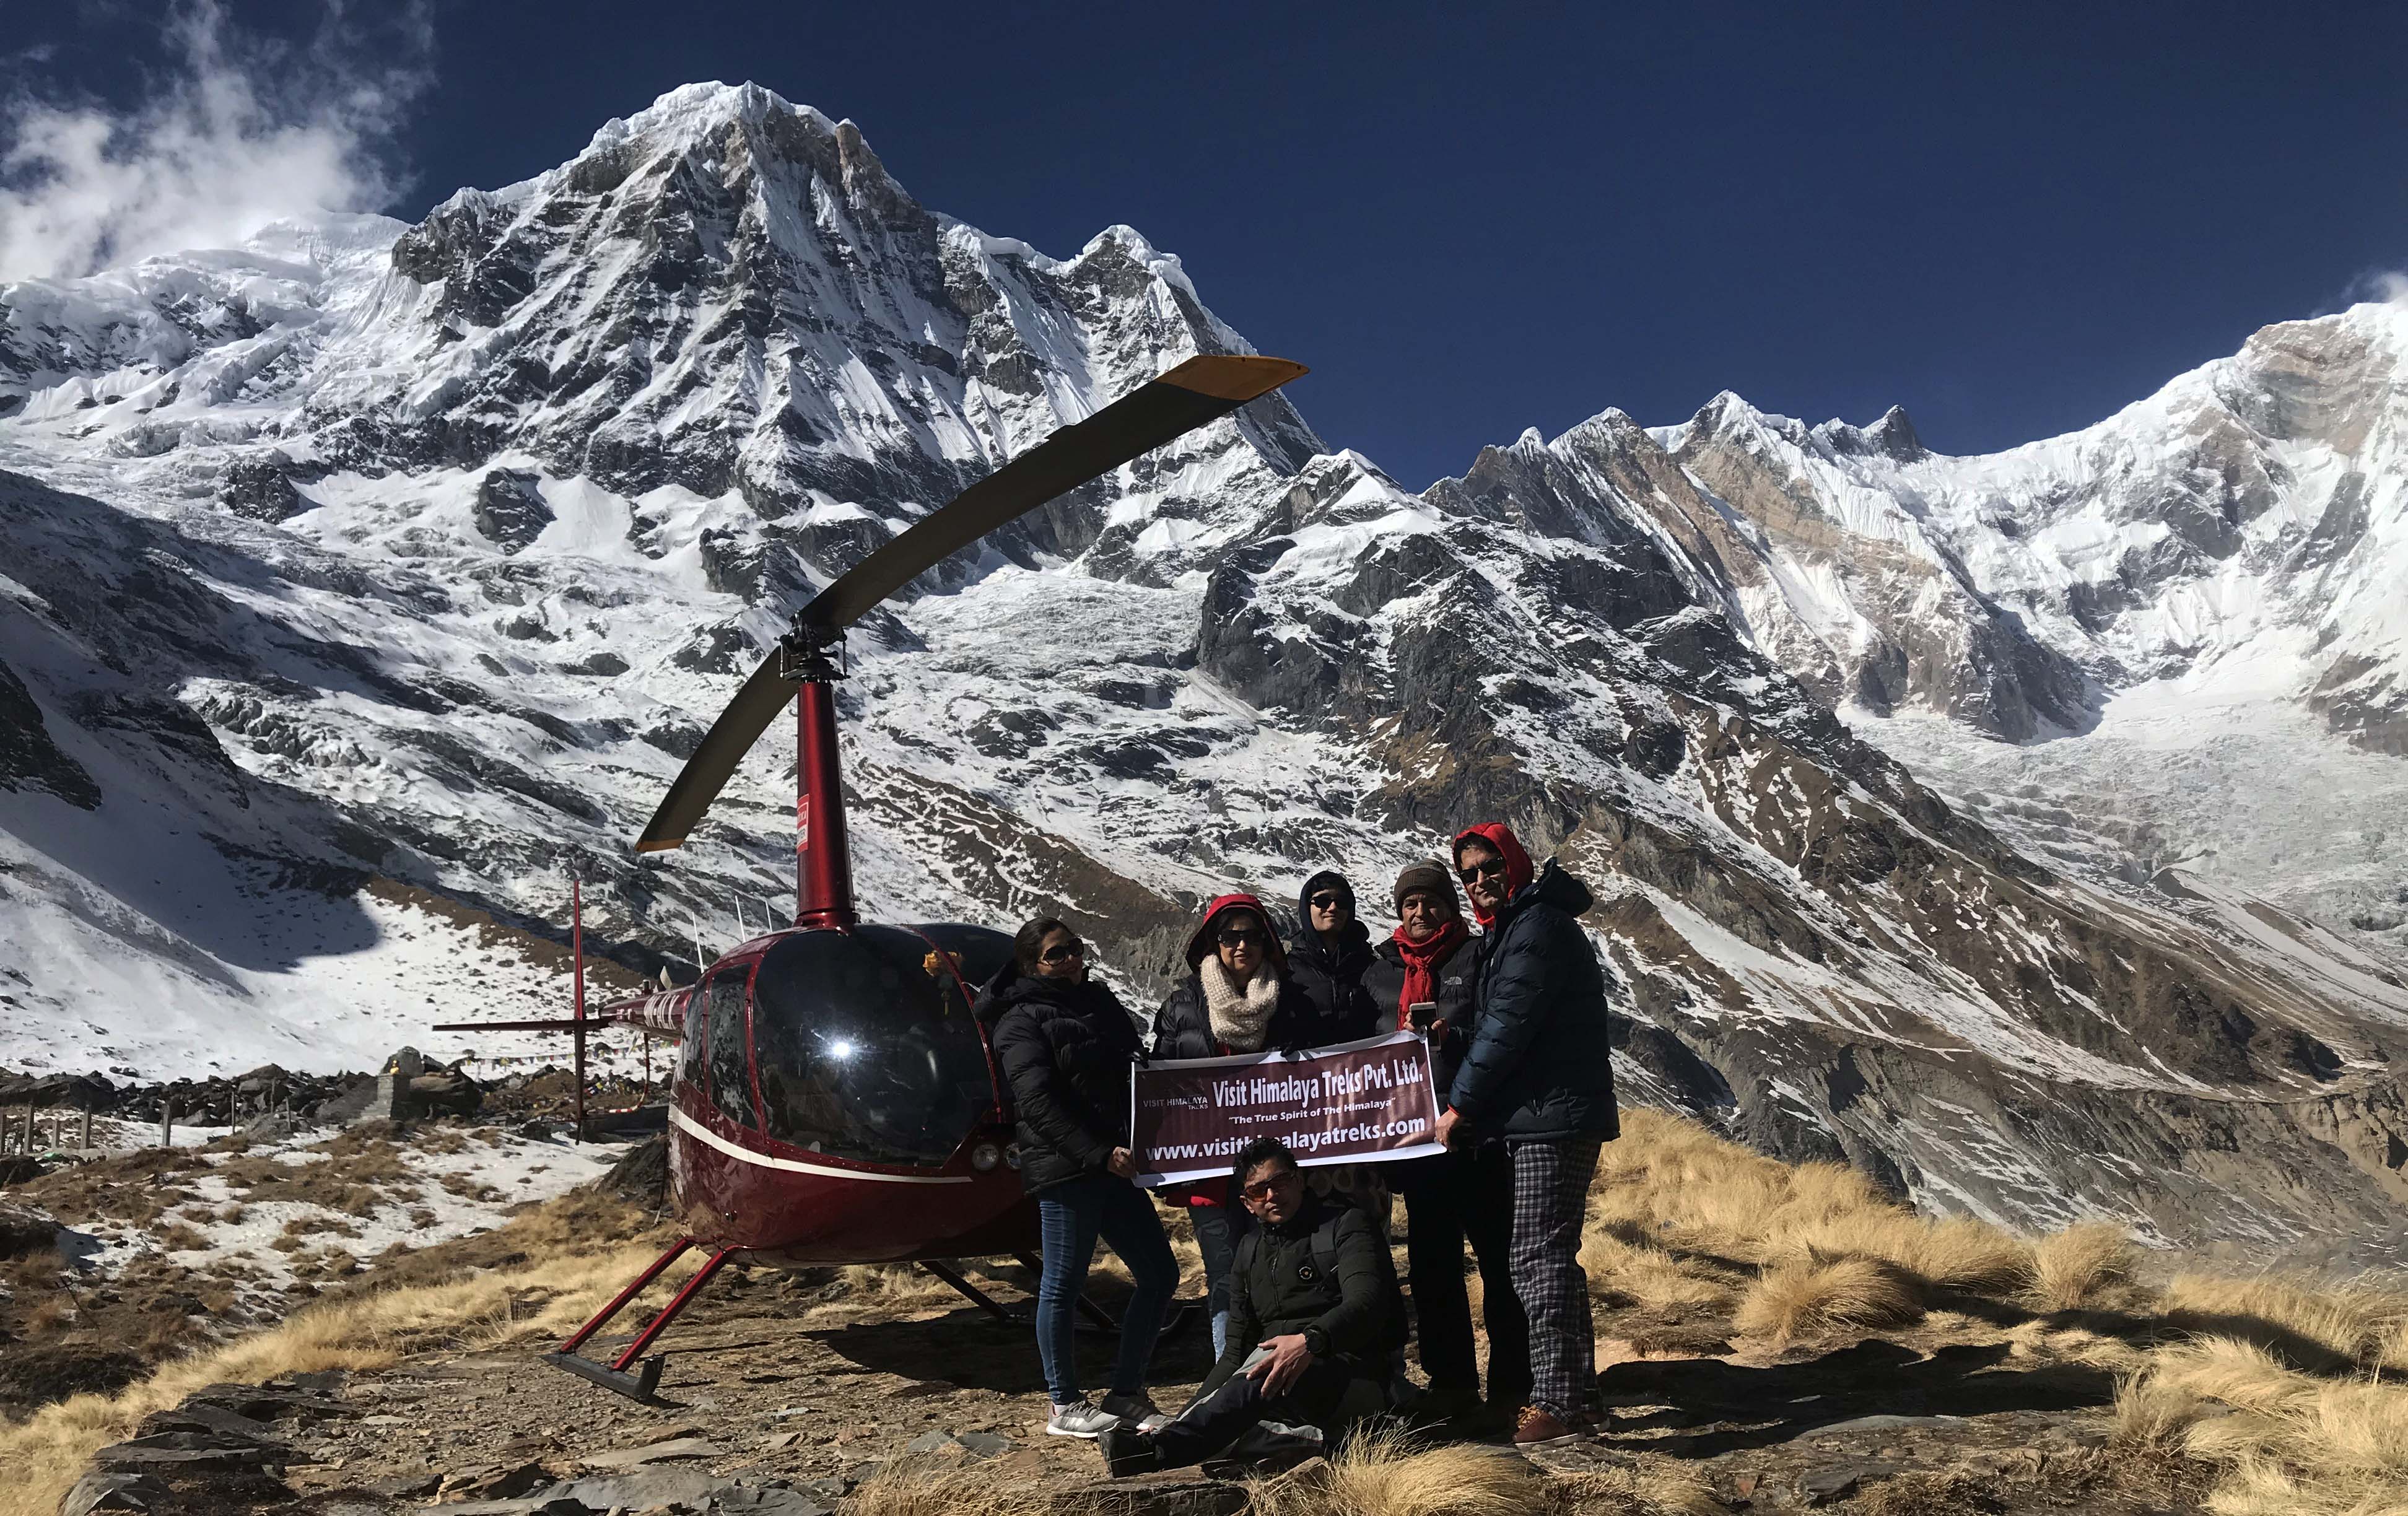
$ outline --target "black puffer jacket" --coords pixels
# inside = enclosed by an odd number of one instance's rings
[[[1220,1044],[1211,1031],[1200,974],[1193,973],[1163,1001],[1153,1024],[1151,1057],[1182,1059],[1220,1056],[1232,1051]],[[1286,1050],[1318,1047],[1352,1038],[1337,1034],[1333,1023],[1326,1023],[1313,1002],[1292,979],[1283,979],[1279,1002],[1267,1025],[1263,1051]]]
[[[1225,1384],[1257,1344],[1272,1337],[1303,1332],[1317,1354],[1375,1366],[1386,1352],[1382,1329],[1402,1305],[1384,1237],[1368,1212],[1324,1196],[1309,1196],[1297,1215],[1280,1226],[1263,1228],[1250,1247],[1241,1247],[1240,1266],[1233,1271],[1226,1348],[1196,1394],[1199,1399]],[[1335,1216],[1335,1278],[1325,1277],[1312,1256],[1312,1234]]]
[[[1440,1109],[1446,1109],[1453,1083],[1474,1036],[1476,1019],[1476,980],[1486,937],[1471,935],[1435,965],[1437,1019],[1446,1023],[1444,1032],[1432,1042],[1431,1069]],[[1401,953],[1392,938],[1379,943],[1364,982],[1381,1014],[1380,1030],[1396,1029],[1407,970]]]
[[[1084,1174],[1104,1172],[1112,1149],[1127,1145],[1131,1068],[1141,1049],[1137,1025],[1109,988],[1092,980],[1077,983],[1024,976],[1009,963],[982,992],[976,1014],[989,1028],[990,1046],[1015,1108],[1024,1187],[1033,1194]]]
[[[1478,1136],[1526,1139],[1612,1138],[1619,1135],[1612,1076],[1608,994],[1612,983],[1577,919],[1594,901],[1586,886],[1550,861],[1533,880],[1507,901],[1489,926],[1475,984],[1478,1014],[1473,1041],[1454,1081],[1450,1103]]]
[[[1312,927],[1310,896],[1326,884],[1336,883],[1352,891],[1340,875],[1326,871],[1313,875],[1299,892],[1297,915],[1301,929],[1286,948],[1289,976],[1312,1002],[1320,1023],[1331,1034],[1318,1046],[1371,1037],[1393,1023],[1383,1023],[1363,980],[1374,959],[1368,930],[1359,920],[1350,922],[1335,947]]]

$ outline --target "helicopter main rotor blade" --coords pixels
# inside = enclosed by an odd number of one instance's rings
[[[1249,355],[1208,355],[1192,358],[1083,421],[1062,428],[899,534],[823,591],[796,617],[797,625],[815,640],[827,642],[927,569],[1001,525],[1166,442],[1236,409],[1308,371],[1304,366],[1283,359]],[[750,749],[793,698],[795,690],[774,653],[754,671],[697,747],[635,845],[640,852],[681,847]]]
[[[637,851],[663,851],[681,847],[692,826],[699,821],[752,745],[795,698],[796,686],[781,675],[780,656],[774,652],[756,668],[711,726],[669,789],[636,845]]]

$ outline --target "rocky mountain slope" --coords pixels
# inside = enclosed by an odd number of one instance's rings
[[[572,163],[504,191],[460,193],[414,227],[364,217],[0,294],[0,923],[23,952],[0,988],[0,1062],[153,1067],[179,1058],[351,1062],[431,1021],[556,991],[527,952],[463,953],[459,912],[506,932],[560,921],[575,869],[598,937],[646,973],[786,908],[792,749],[766,742],[685,852],[638,861],[625,848],[692,743],[795,605],[982,471],[1195,351],[1252,350],[1206,309],[1179,263],[1121,227],[1060,261],[923,209],[885,172],[856,130],[752,87],[691,86],[602,131]],[[2071,641],[1965,546],[1952,511],[1907,509],[1898,481],[1942,471],[1898,416],[1869,431],[1795,429],[1725,400],[1687,427],[1651,433],[1612,411],[1548,444],[1531,434],[1415,495],[1272,398],[1122,470],[963,554],[853,638],[844,703],[864,905],[880,915],[1006,922],[1041,904],[1079,920],[1138,987],[1158,985],[1197,896],[1236,883],[1277,894],[1326,863],[1374,884],[1466,819],[1502,814],[1597,883],[1596,927],[1634,991],[1623,1074],[1632,1096],[1702,1112],[1781,1154],[1846,1157],[1920,1200],[2032,1223],[2102,1211],[2170,1238],[2396,1236],[2408,1137],[2398,1089],[2408,988],[2369,950],[2202,874],[2054,856],[1948,803],[1833,713],[1928,708],[2010,738],[2080,728],[2143,660]]]

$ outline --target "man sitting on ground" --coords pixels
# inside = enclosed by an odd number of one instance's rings
[[[1264,1421],[1316,1425],[1331,1445],[1358,1422],[1385,1409],[1389,1355],[1401,1345],[1404,1307],[1384,1238],[1365,1210],[1309,1192],[1294,1154],[1276,1139],[1262,1137],[1245,1147],[1234,1166],[1244,1205],[1261,1225],[1239,1245],[1232,1267],[1231,1313],[1226,1348],[1190,1406],[1153,1434],[1125,1428],[1104,1432],[1099,1442],[1111,1473],[1116,1477],[1201,1463]]]

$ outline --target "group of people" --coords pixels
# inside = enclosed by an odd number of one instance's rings
[[[1098,1439],[1115,1475],[1211,1459],[1263,1421],[1317,1426],[1332,1437],[1391,1409],[1458,1423],[1510,1416],[1516,1444],[1546,1444],[1590,1436],[1595,1352],[1586,1281],[1578,1261],[1584,1202],[1601,1143],[1618,1135],[1610,1058],[1607,972],[1577,919],[1593,903],[1587,888],[1552,861],[1540,870],[1507,825],[1486,822],[1455,837],[1452,870],[1433,861],[1404,869],[1391,892],[1399,927],[1374,945],[1341,874],[1315,873],[1299,893],[1297,937],[1283,945],[1258,897],[1232,894],[1211,900],[1184,953],[1190,972],[1154,1015],[1151,1040],[1108,987],[1088,973],[1088,947],[1061,921],[1040,917],[1019,929],[1012,959],[985,988],[978,1009],[1014,1107],[1024,1183],[1039,1203],[1043,1248],[1036,1325],[1054,1435]],[[1215,1365],[1176,1417],[1158,1409],[1145,1387],[1151,1352],[1178,1284],[1178,1268],[1130,1145],[1130,1078],[1135,1062],[1327,1047],[1398,1030],[1426,1031],[1442,1154],[1310,1174],[1276,1139],[1259,1138],[1240,1151],[1228,1180],[1163,1194],[1190,1215],[1207,1276]],[[1109,1394],[1091,1404],[1078,1383],[1072,1314],[1099,1237],[1114,1249],[1134,1280]],[[1484,1406],[1463,1259],[1467,1240],[1478,1261],[1490,1356]],[[1389,1253],[1383,1189],[1405,1206],[1407,1278],[1400,1287]],[[1414,1338],[1427,1386],[1399,1407],[1401,1350]],[[1458,880],[1479,930],[1463,919]]]

